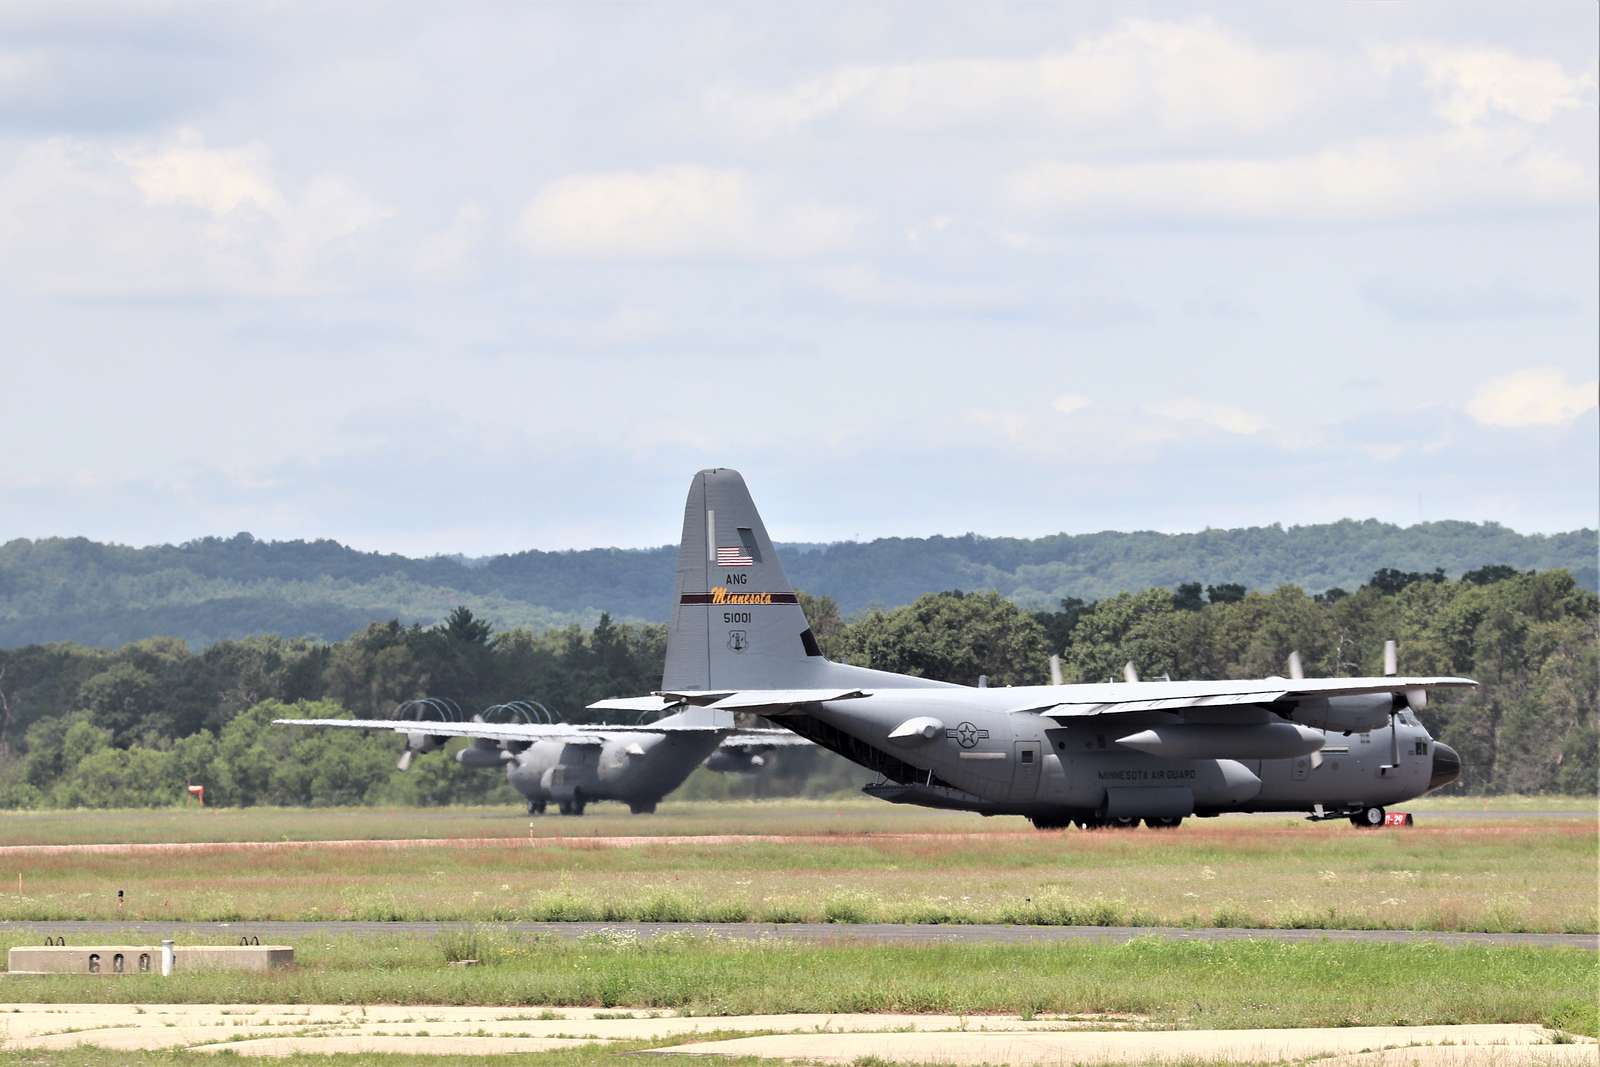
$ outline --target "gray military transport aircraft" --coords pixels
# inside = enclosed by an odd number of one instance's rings
[[[504,766],[509,783],[527,799],[529,814],[542,814],[552,802],[563,815],[582,815],[591,801],[613,800],[625,803],[634,814],[650,813],[704,761],[717,770],[754,770],[762,766],[766,754],[775,748],[811,743],[784,729],[738,727],[732,714],[724,710],[688,707],[651,722],[632,725],[603,724],[440,722],[411,719],[279,719],[274,722],[285,725],[390,730],[407,736],[399,767],[404,770],[413,753],[434,751],[453,737],[472,737],[473,743],[457,753],[457,760],[468,767]],[[628,702],[630,709],[656,711],[681,706],[681,702],[647,698]]]
[[[986,688],[951,684],[837,663],[824,658],[739,472],[716,468],[696,474],[687,499],[662,688],[652,697],[601,702],[594,706],[616,710],[685,707],[725,713],[757,713],[883,776],[865,791],[890,802],[1027,817],[1039,828],[1121,826],[1176,827],[1185,817],[1237,812],[1306,811],[1314,818],[1348,817],[1357,826],[1382,825],[1386,808],[1449,783],[1461,773],[1457,752],[1432,738],[1416,717],[1431,689],[1475,686],[1463,677],[1398,677],[1390,647],[1383,677],[1322,679],[1272,677],[1237,681],[1163,681]]]

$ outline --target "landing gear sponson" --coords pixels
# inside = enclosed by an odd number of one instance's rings
[[[1111,828],[1130,829],[1139,827],[1141,819],[1133,817],[1106,818],[1098,816],[1080,817],[1051,816],[1047,817],[1030,817],[1030,821],[1035,828],[1042,831],[1061,831],[1072,825],[1081,830],[1095,830]],[[1151,829],[1170,829],[1179,827],[1184,820],[1179,816],[1165,817],[1149,817],[1142,820],[1144,825]]]

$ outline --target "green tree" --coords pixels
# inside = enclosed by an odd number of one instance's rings
[[[992,685],[1038,684],[1046,678],[1049,653],[1038,621],[996,593],[945,593],[925,595],[909,606],[889,612],[869,612],[844,626],[835,644],[846,661],[873,668],[941,680],[975,685],[980,675],[987,675]]]

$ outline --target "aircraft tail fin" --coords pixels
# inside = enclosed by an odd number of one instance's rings
[[[808,667],[821,662],[821,652],[740,473],[724,468],[699,471],[691,484],[686,505],[662,687],[663,692],[718,688],[770,688],[799,683],[812,676]]]

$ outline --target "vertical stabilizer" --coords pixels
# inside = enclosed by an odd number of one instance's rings
[[[819,649],[740,473],[729,468],[699,471],[692,482],[686,504],[662,689],[666,691],[779,687],[798,684],[815,673],[807,668],[822,663]]]

